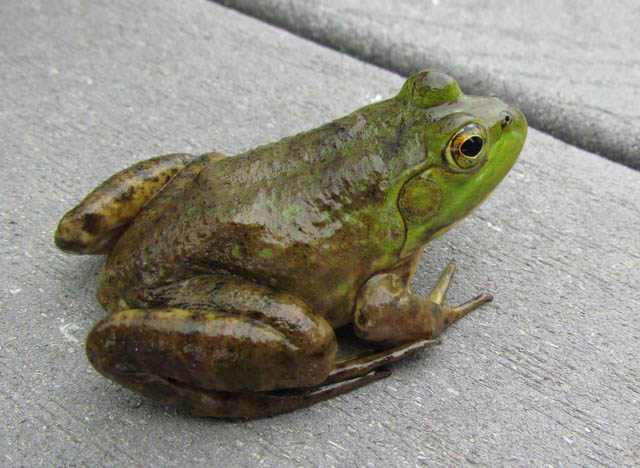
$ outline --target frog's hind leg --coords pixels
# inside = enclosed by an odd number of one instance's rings
[[[271,415],[290,411],[352,390],[390,374],[379,367],[401,360],[420,350],[438,343],[434,340],[423,340],[405,344],[380,352],[367,351],[336,359],[337,345],[335,334],[325,319],[311,311],[306,304],[295,297],[242,279],[203,275],[155,290],[155,297],[165,304],[165,308],[123,310],[106,317],[93,328],[87,339],[87,353],[93,366],[107,377],[135,391],[169,405],[186,409],[197,415],[225,417],[251,417]]]
[[[293,296],[245,280],[207,275],[192,278],[153,292],[165,304],[163,308],[123,310],[110,315],[97,324],[88,335],[86,347],[89,359],[96,369],[109,378],[133,390],[169,405],[184,408],[195,414],[225,417],[260,416],[287,411],[306,404],[299,398],[279,399],[280,404],[265,396],[265,392],[289,388],[312,387],[323,382],[331,370],[337,351],[337,342],[334,332],[325,319],[311,312],[306,304]]]
[[[55,234],[55,243],[63,251],[82,254],[108,254],[118,238],[147,202],[152,198],[180,171],[194,158],[190,155],[179,153],[156,157],[135,164],[117,173],[105,181],[62,218]],[[225,157],[219,154],[213,154],[207,159]]]
[[[416,342],[408,343],[374,354],[367,351],[343,357],[336,361],[328,376],[320,385],[313,387],[292,388],[280,390],[246,393],[209,392],[197,395],[191,388],[191,393],[186,393],[190,401],[196,401],[199,408],[205,408],[203,412],[193,411],[204,416],[212,415],[211,409],[215,408],[214,415],[219,416],[221,412],[225,412],[232,408],[239,414],[246,416],[262,416],[273,415],[292,411],[349,392],[374,381],[388,377],[391,372],[379,367],[399,361],[423,349],[440,343],[436,340],[421,340]],[[183,387],[181,391],[186,392]]]

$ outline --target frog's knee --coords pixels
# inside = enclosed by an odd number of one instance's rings
[[[185,154],[171,154],[142,161],[116,174],[104,182],[62,218],[55,234],[55,243],[61,250],[72,253],[89,254],[103,254],[109,252],[126,227],[135,217],[146,203],[157,194],[159,190],[181,170],[192,156]]]
[[[106,227],[109,223],[102,214],[96,213],[85,213],[75,217],[75,213],[69,212],[60,222],[56,231],[54,241],[57,247],[61,250],[68,253],[87,254],[105,254],[110,252],[127,225],[120,226],[110,229]]]

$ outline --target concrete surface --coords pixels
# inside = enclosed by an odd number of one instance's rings
[[[475,214],[428,247],[413,284],[414,291],[426,295],[448,259],[456,259],[460,268],[448,300],[454,304],[485,290],[497,298],[444,333],[442,345],[394,367],[391,377],[346,395],[284,416],[251,421],[202,420],[164,407],[112,384],[92,370],[83,353],[84,334],[103,315],[94,294],[103,258],[65,256],[54,248],[52,238],[59,217],[105,177],[141,158],[174,151],[202,152],[215,149],[232,153],[316,126],[380,97],[395,93],[404,79],[210,2],[62,0],[26,2],[11,0],[0,5],[0,68],[2,72],[0,119],[0,263],[0,466],[437,466],[633,467],[640,462],[640,298],[639,173],[532,130],[519,162],[495,193]]]
[[[481,95],[495,94],[518,104],[534,127],[579,147],[602,155],[640,170],[640,37],[637,33],[640,5],[636,0],[619,0],[609,6],[590,0],[569,1],[455,0],[416,1],[412,0],[322,0],[310,2],[303,0],[216,0],[301,35],[406,76],[424,68],[435,67],[455,75],[468,92]]]

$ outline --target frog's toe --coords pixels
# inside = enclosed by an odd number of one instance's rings
[[[389,376],[390,372],[382,370],[375,370],[363,376],[353,378],[348,380],[310,388],[298,388],[261,392],[232,392],[212,390],[206,390],[173,380],[155,378],[147,375],[139,375],[135,377],[142,380],[146,383],[145,395],[170,406],[181,408],[196,416],[233,418],[264,417],[290,412],[348,392],[377,380]],[[135,373],[131,372],[132,379]]]
[[[440,306],[444,328],[486,302],[493,301],[493,296],[489,294],[481,294],[470,300],[464,303],[454,307],[448,307],[443,305],[445,299],[453,278],[456,268],[455,262],[451,261],[444,270],[436,286],[428,298],[428,300]]]
[[[268,414],[277,414],[292,411],[354,390],[370,383],[374,381],[388,377],[391,373],[386,370],[380,370],[376,369],[362,375],[342,380],[329,382],[329,380],[319,387],[308,388],[288,389],[276,391],[254,394],[251,404],[270,409]]]
[[[464,303],[454,307],[450,307],[442,306],[441,308],[444,320],[447,326],[466,315],[468,313],[474,310],[484,303],[489,302],[493,300],[493,296],[489,294],[481,294]]]
[[[437,284],[427,299],[437,304],[442,305],[445,299],[453,278],[454,274],[456,270],[456,265],[454,261],[451,261],[447,266],[443,272]]]
[[[371,372],[383,366],[397,362],[421,350],[441,344],[439,340],[424,339],[406,343],[375,353],[370,351],[360,352],[344,356],[337,360],[333,368],[324,384],[329,384],[367,375]]]

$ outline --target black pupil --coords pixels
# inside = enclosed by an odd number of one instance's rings
[[[482,138],[478,136],[473,136],[469,138],[461,145],[460,150],[463,155],[470,157],[474,157],[478,155],[482,149],[483,143]]]

